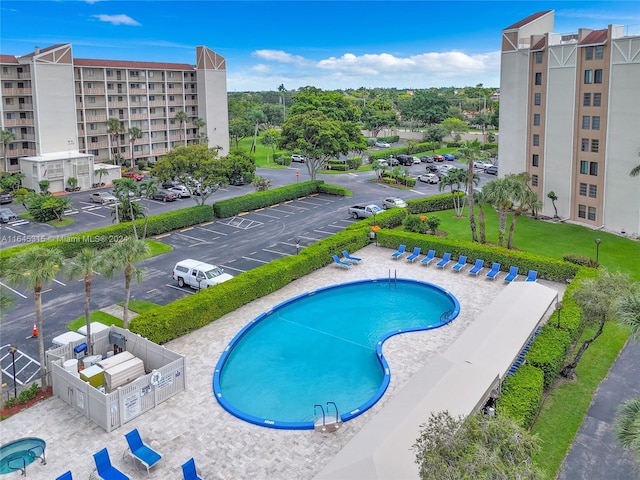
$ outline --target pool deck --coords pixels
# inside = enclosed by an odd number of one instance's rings
[[[144,441],[163,455],[163,459],[150,471],[153,479],[181,479],[181,463],[194,456],[199,473],[206,479],[311,479],[317,476],[361,430],[384,409],[411,379],[451,346],[485,309],[506,288],[503,271],[496,281],[487,280],[482,273],[477,277],[431,266],[391,259],[391,250],[372,245],[352,254],[365,260],[346,270],[332,264],[293,282],[277,292],[249,304],[197,331],[168,343],[166,347],[187,356],[187,390],[116,430],[107,433],[57,398],[49,399],[0,423],[1,444],[29,435],[46,440],[47,465],[33,464],[28,468],[28,478],[53,479],[70,469],[75,478],[88,478],[94,469],[93,454],[106,446],[110,453],[112,464],[133,479],[147,478],[145,469],[123,455],[127,445],[123,434],[137,427]],[[241,421],[223,410],[213,396],[212,383],[213,370],[223,350],[239,330],[255,317],[288,298],[327,285],[360,279],[396,277],[413,278],[437,284],[456,296],[461,306],[461,313],[452,323],[439,329],[394,336],[385,343],[383,350],[391,368],[391,383],[383,398],[368,411],[343,425],[336,433],[324,434],[310,430],[292,431],[264,428]],[[538,280],[539,283],[562,293],[565,285]],[[455,395],[463,395],[462,386],[457,384]],[[6,476],[7,480],[20,477],[16,472]]]

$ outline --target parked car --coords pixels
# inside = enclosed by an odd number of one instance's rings
[[[296,162],[305,163],[306,161],[306,157],[300,154],[292,154],[291,157],[292,162]]]
[[[376,141],[375,144],[376,147],[383,148],[390,148],[390,144],[386,142],[380,141]]]
[[[90,195],[90,201],[94,203],[107,204],[117,202],[117,198],[112,194],[108,192],[95,192]]]
[[[135,192],[129,190],[128,193],[129,198],[134,198],[135,196]],[[117,198],[118,196],[115,191],[116,190],[111,190],[109,193],[113,195],[113,196]]]
[[[445,159],[443,155],[434,155],[433,158],[434,161],[437,162],[443,162]]]
[[[168,191],[176,194],[179,198],[183,198],[190,197],[191,193],[187,187],[183,185],[178,185],[167,189]]]
[[[143,180],[145,178],[144,175],[141,174],[136,172],[127,172],[122,175],[123,178],[129,178],[139,181]]]
[[[183,185],[181,182],[174,180],[169,180],[171,181],[166,181],[162,182],[160,186],[164,189],[168,189],[176,186]]]
[[[153,194],[151,198],[154,200],[157,200],[165,202],[171,201],[175,201],[178,197],[178,195],[168,190],[159,190],[157,193]]]
[[[409,155],[406,155],[402,154],[397,156],[397,159],[400,165],[409,166],[413,164],[413,157]]]
[[[13,199],[11,194],[7,192],[0,192],[0,204],[6,204],[11,203]]]
[[[389,167],[389,163],[384,159],[382,159],[377,160],[377,161],[381,168],[382,167]]]
[[[419,158],[415,156],[411,157],[413,158],[413,164],[420,164],[421,162],[420,158]]]
[[[448,161],[455,161],[457,157],[456,156],[452,154],[447,153],[442,156]]]
[[[383,200],[382,204],[382,208],[386,210],[386,209],[391,208],[403,208],[407,207],[407,203],[405,201],[398,197],[388,197]]]
[[[484,170],[490,167],[494,166],[494,164],[490,162],[483,162],[483,164],[482,169]]]
[[[393,157],[391,157],[385,160],[389,166],[398,166],[400,163],[398,159]]]
[[[194,289],[206,288],[216,285],[233,278],[233,276],[224,272],[224,270],[218,266],[209,264],[192,259],[187,259],[176,263],[172,273],[172,278],[177,281],[180,287],[189,286]]]
[[[426,163],[433,163],[434,161],[433,157],[431,156],[426,155],[420,157],[421,162]]]
[[[474,161],[473,164],[473,168],[481,169],[484,170],[486,162],[482,161]]]
[[[348,212],[354,219],[363,218],[367,218],[382,213],[383,211],[379,206],[373,204],[369,205],[355,205],[348,208]]]
[[[493,175],[497,175],[498,173],[498,167],[494,165],[492,165],[484,170],[484,174],[485,173]]]
[[[431,163],[426,165],[426,170],[431,173],[435,173],[439,171],[439,167],[436,165]]]
[[[428,174],[423,174],[418,176],[417,179],[418,181],[430,184],[436,184],[439,182],[439,178],[436,174],[432,173],[426,173]]]
[[[0,208],[0,221],[3,223],[7,223],[13,220],[17,220],[18,218],[17,214],[10,209],[11,208]]]

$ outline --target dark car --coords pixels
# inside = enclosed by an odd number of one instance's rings
[[[446,158],[442,155],[434,155],[433,158],[434,161],[437,162],[443,162],[445,159]]]
[[[181,185],[183,184],[178,181],[173,180],[169,181],[166,181],[161,183],[161,187],[165,189],[167,189]]]
[[[10,193],[4,192],[0,192],[0,204],[6,204],[11,203],[13,199]]]
[[[400,163],[398,159],[396,158],[391,157],[385,160],[389,166],[398,166]]]
[[[428,172],[435,173],[439,172],[439,167],[433,164],[427,164],[426,167],[426,169]]]
[[[420,159],[422,163],[433,163],[434,161],[433,157],[425,155],[426,156],[421,156]]]
[[[175,201],[178,197],[179,196],[175,193],[165,190],[159,190],[157,193],[153,194],[151,198],[154,200],[159,200],[165,202],[171,201]]]
[[[409,155],[399,155],[396,157],[400,165],[409,166],[413,164],[413,156]]]
[[[498,173],[498,167],[494,165],[492,165],[484,170],[484,174],[485,173],[493,175],[497,175]]]

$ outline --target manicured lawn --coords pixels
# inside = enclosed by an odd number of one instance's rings
[[[133,299],[135,300],[130,300],[129,305],[129,310],[139,314],[145,313],[161,306],[152,302],[141,300],[137,300]],[[123,306],[125,302],[117,302],[118,305]]]
[[[168,252],[174,249],[171,246],[154,240],[149,239],[145,239],[145,241],[149,247],[149,255],[145,257],[145,259],[160,255]]]
[[[123,321],[120,319],[104,312],[98,310],[90,313],[90,318],[91,322],[96,322],[101,323],[108,326],[115,325],[119,327],[123,327]],[[82,326],[86,325],[86,320],[84,315],[67,324],[67,329],[71,331],[76,331]]]

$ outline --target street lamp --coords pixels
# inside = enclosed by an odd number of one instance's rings
[[[10,353],[12,357],[13,380],[14,390],[14,398],[17,398],[17,390],[16,377],[15,358],[15,354],[18,350],[18,348],[12,345],[11,344],[8,348],[8,353]]]
[[[557,327],[559,330],[560,326],[560,319],[561,311],[563,307],[563,304],[560,302],[558,300],[555,306],[555,309],[557,313]]]
[[[205,278],[202,272],[198,271],[196,278],[196,280],[198,283],[198,290],[202,289],[201,288],[201,281]]]
[[[298,237],[296,237],[296,255],[299,254],[300,248],[300,238]]]
[[[595,240],[596,248],[596,263],[599,263],[599,246],[601,242],[601,240],[600,238],[596,238]]]

